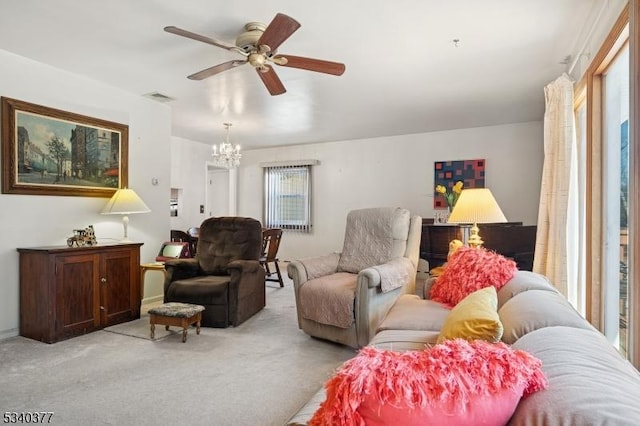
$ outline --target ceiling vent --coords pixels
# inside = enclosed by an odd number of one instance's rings
[[[176,100],[173,98],[158,92],[152,92],[144,95],[143,96],[154,100],[160,102],[170,102]]]

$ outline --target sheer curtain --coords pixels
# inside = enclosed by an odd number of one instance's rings
[[[577,204],[577,162],[575,128],[573,83],[566,72],[545,87],[544,144],[544,159],[539,208],[536,245],[533,270],[548,277],[551,281],[575,306],[577,301],[577,281],[575,265],[577,261],[576,252],[578,233]]]

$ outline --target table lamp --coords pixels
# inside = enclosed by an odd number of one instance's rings
[[[473,224],[470,230],[470,235],[468,241],[469,246],[478,247],[484,243],[479,234],[478,223],[492,223],[507,222],[506,218],[492,194],[488,188],[463,189],[448,219],[448,223],[469,223]]]
[[[101,212],[101,214],[119,214],[123,215],[124,238],[120,242],[132,242],[128,238],[128,227],[129,219],[127,214],[146,213],[151,211],[141,198],[131,189],[124,188],[117,190],[106,205]]]

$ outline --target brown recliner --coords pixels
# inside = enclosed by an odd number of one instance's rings
[[[230,325],[237,326],[265,307],[265,272],[259,261],[262,247],[262,227],[259,221],[251,218],[237,217],[214,217],[205,220],[200,227],[198,245],[196,257],[192,259],[179,259],[167,261],[165,265],[166,273],[164,288],[164,302],[178,302],[196,304],[204,306],[205,310],[202,314],[202,326],[224,328]]]

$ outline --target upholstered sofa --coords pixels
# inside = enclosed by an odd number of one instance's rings
[[[515,425],[637,425],[640,420],[640,373],[618,353],[608,340],[585,320],[552,285],[544,276],[526,271],[518,271],[497,293],[498,314],[503,327],[502,341],[515,349],[524,350],[542,361],[542,369],[548,380],[548,388],[536,392],[520,400],[508,424]],[[395,351],[418,351],[435,344],[449,311],[448,307],[429,299],[430,287],[434,281],[423,276],[416,281],[416,295],[405,294],[398,299],[368,346]],[[326,397],[324,386],[289,421],[289,425],[307,424]]]

